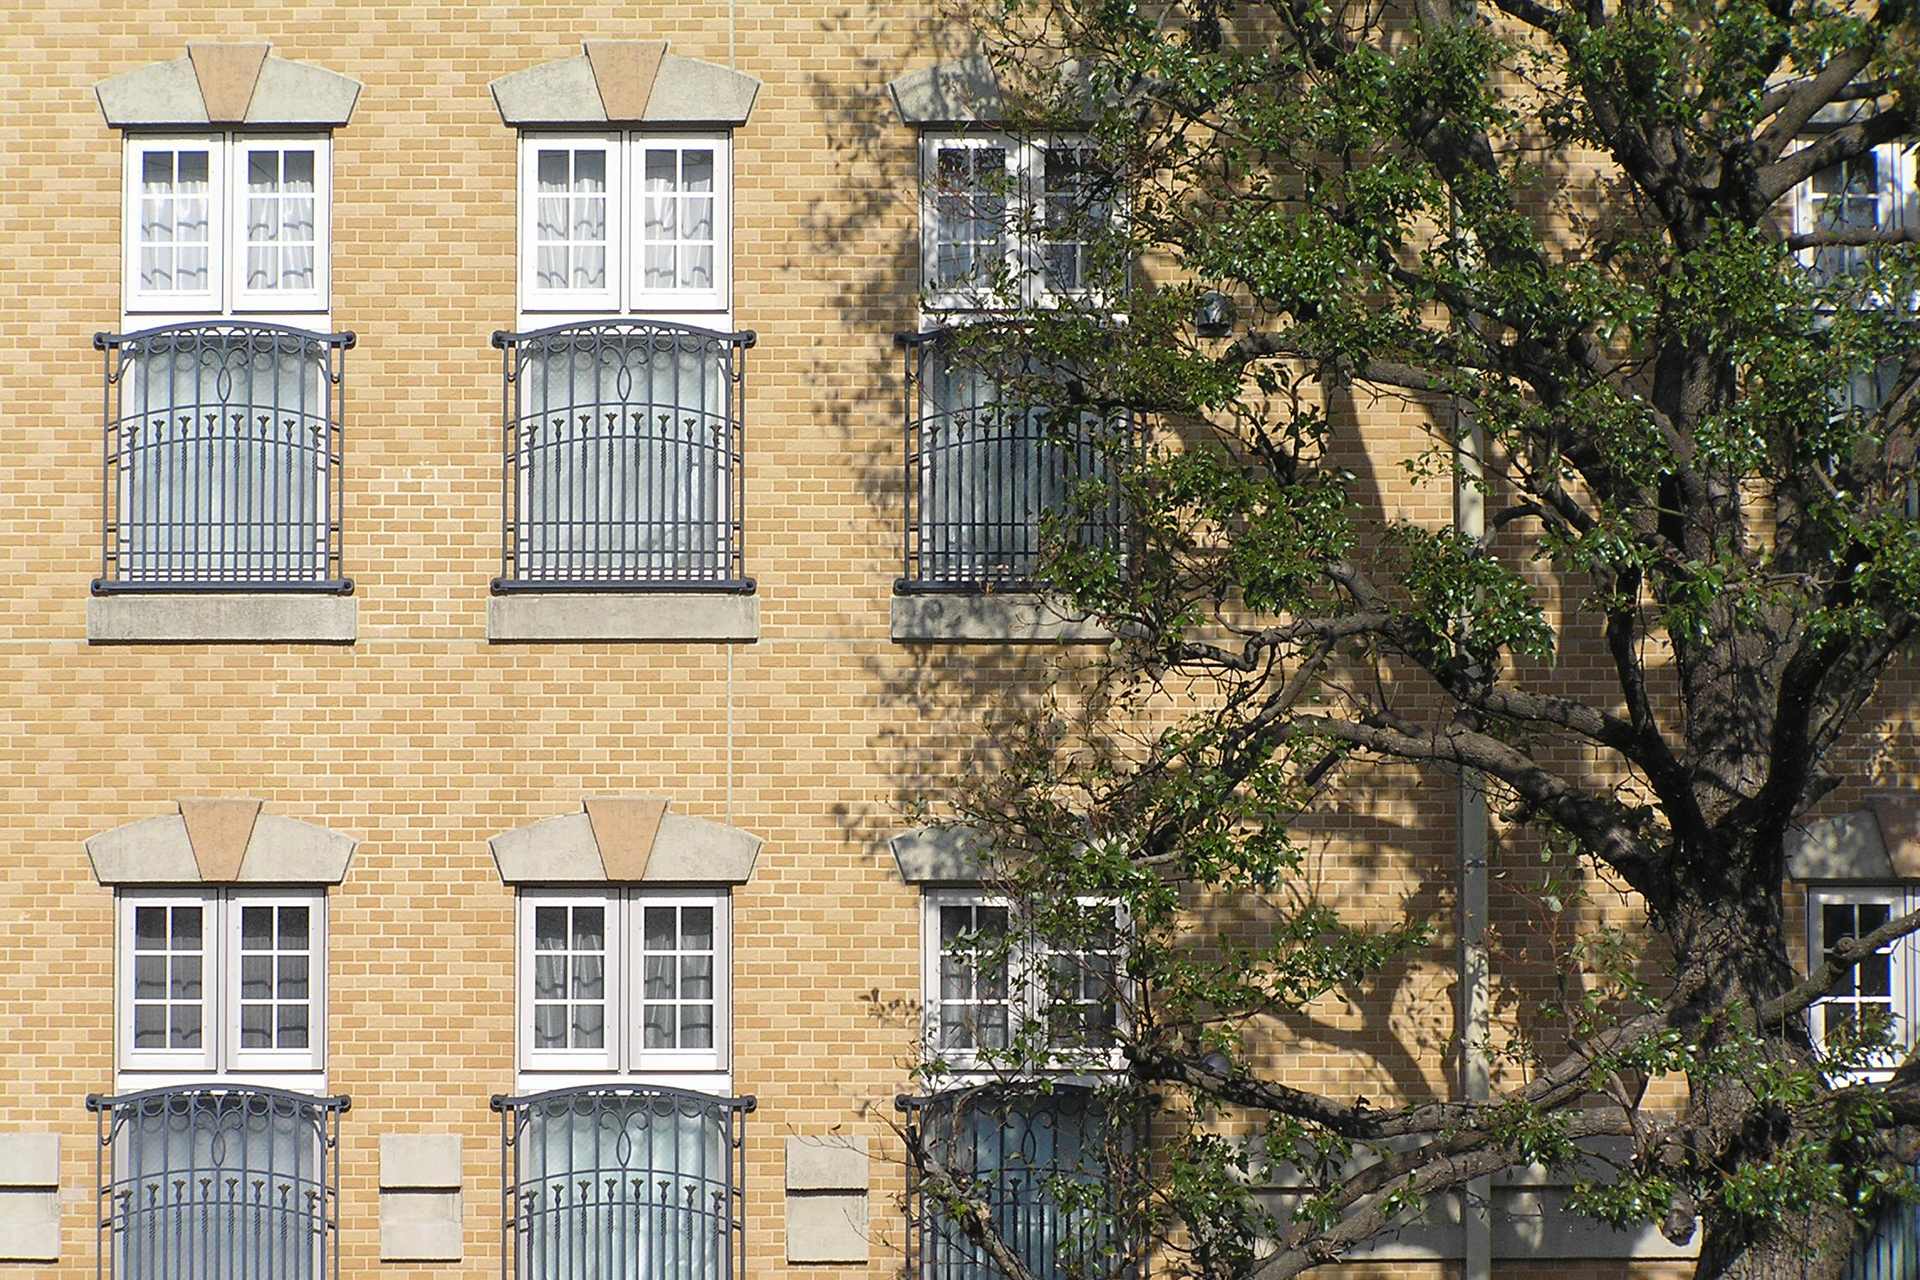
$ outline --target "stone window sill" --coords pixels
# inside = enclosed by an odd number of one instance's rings
[[[130,594],[89,597],[87,615],[87,637],[90,644],[191,643],[295,643],[352,644],[357,638],[357,599],[339,595],[232,593],[168,593],[149,595]]]
[[[706,641],[749,644],[760,639],[760,610],[757,596],[700,592],[617,594],[534,592],[490,596],[486,634],[495,643],[531,643],[577,641]]]
[[[1068,613],[1061,606],[1041,596],[1029,594],[981,595],[959,594],[895,595],[891,602],[891,638],[897,642],[956,643],[1107,643],[1113,638],[1109,631],[1090,619]]]

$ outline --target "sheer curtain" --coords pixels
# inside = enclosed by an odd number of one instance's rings
[[[723,354],[709,338],[663,332],[588,330],[555,335],[528,346],[520,366],[518,567],[521,578],[597,582],[725,579],[729,571],[729,427]]]
[[[1106,1247],[1114,1227],[1069,1188],[1095,1193],[1109,1185],[1112,1134],[1105,1105],[1088,1089],[1063,1085],[1047,1092],[1018,1087],[963,1090],[928,1101],[923,1116],[922,1141],[988,1209],[991,1223],[1039,1280],[1107,1273]],[[923,1280],[1000,1280],[1000,1274],[952,1221],[928,1203],[921,1271]]]
[[[114,1280],[306,1280],[317,1277],[327,1206],[320,1175],[320,1124],[312,1109],[291,1101],[244,1094],[187,1094],[152,1098],[139,1104],[115,1135],[116,1186],[113,1206]]]
[[[325,473],[328,447],[325,396],[325,347],[291,333],[165,330],[128,344],[118,429],[120,451],[118,545],[120,577],[127,581],[236,583],[320,581],[326,577]]]
[[[729,1180],[725,1114],[718,1104],[667,1095],[628,1095],[588,1093],[534,1102],[519,1141],[520,1276],[536,1280],[723,1280],[728,1268]]]

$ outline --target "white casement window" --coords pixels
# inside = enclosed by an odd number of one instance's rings
[[[179,1076],[321,1071],[325,1062],[325,898],[321,893],[209,890],[192,892],[123,893],[116,899],[120,1066],[127,1072],[159,1072]]]
[[[924,897],[923,964],[926,1052],[953,1070],[1028,1065],[1104,1070],[1116,1066],[1124,979],[1126,922],[1123,910],[1110,902],[1083,900],[1086,923],[1070,941],[1052,941],[1026,926],[1006,899],[976,890],[935,890]],[[1009,1051],[1030,1059],[1024,1064],[1010,1063]]]
[[[1095,240],[1112,219],[1112,193],[1093,149],[1083,141],[1063,138],[1025,139],[996,133],[924,137],[922,155],[922,218],[923,284],[928,308],[942,310],[982,310],[1051,303],[1098,293]]]
[[[606,315],[728,311],[730,303],[730,146],[726,137],[632,132],[606,135],[524,136],[521,154],[521,310],[531,312],[580,312]]]
[[[603,1075],[696,1073],[726,1070],[729,1038],[729,898],[724,892],[667,890],[555,891],[524,891],[519,898],[518,999],[522,1071]]]
[[[1883,947],[1865,959],[1810,1011],[1811,1028],[1816,1045],[1825,1045],[1830,1033],[1869,1017],[1891,1021],[1893,1043],[1903,1049],[1914,1044],[1920,993],[1920,941],[1910,934]],[[1896,886],[1811,889],[1808,894],[1809,957],[1815,964],[1841,940],[1867,935],[1896,917],[1920,907],[1920,892]],[[1884,1064],[1888,1071],[1897,1064],[1897,1056]]]
[[[187,137],[130,136],[126,145],[125,206],[125,311],[182,316],[242,313],[291,314],[327,311],[329,304],[330,141],[325,138],[272,138],[228,133]]]
[[[1911,149],[1901,144],[1886,144],[1819,172],[1792,192],[1791,211],[1795,232],[1825,230],[1893,230],[1912,225],[1916,216],[1915,156]],[[1821,282],[1832,282],[1862,271],[1872,250],[1853,246],[1829,246],[1803,252],[1802,260]]]

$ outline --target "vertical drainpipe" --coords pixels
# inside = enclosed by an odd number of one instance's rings
[[[1486,1100],[1490,1091],[1486,1050],[1489,1036],[1489,960],[1485,938],[1488,921],[1488,851],[1489,817],[1485,791],[1477,771],[1461,770],[1458,782],[1458,874],[1457,897],[1459,1090],[1465,1101]],[[1458,402],[1451,409],[1456,446],[1455,523],[1459,534],[1477,541],[1485,535],[1484,499],[1477,482],[1482,475],[1484,438]],[[1491,1280],[1491,1179],[1483,1176],[1467,1183],[1461,1203],[1462,1259],[1461,1280]]]

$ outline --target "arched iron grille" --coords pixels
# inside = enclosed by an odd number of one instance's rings
[[[725,1098],[672,1089],[631,1086],[586,1086],[519,1097],[495,1096],[493,1105],[502,1115],[503,1203],[506,1242],[501,1275],[519,1280],[728,1280],[738,1274],[743,1256],[742,1117],[757,1105],[753,1097]]]
[[[168,326],[130,334],[95,334],[95,345],[104,355],[103,550],[97,593],[179,590],[290,590],[347,592],[352,588],[341,572],[340,487],[343,353],[356,342],[353,333],[316,334],[278,325],[215,321]]]
[[[1920,1205],[1904,1201],[1897,1201],[1884,1208],[1873,1229],[1850,1258],[1845,1274],[1846,1280],[1903,1280],[1920,1275]],[[1915,1178],[1920,1179],[1920,1164],[1909,1171]]]
[[[338,1122],[351,1103],[345,1096],[320,1098],[263,1088],[188,1087],[86,1099],[97,1120],[98,1275],[124,1280],[337,1280]]]
[[[933,1164],[945,1168],[960,1194],[984,1207],[990,1224],[1038,1280],[1074,1280],[1128,1273],[1136,1251],[1129,1247],[1123,1214],[1128,1157],[1139,1148],[1140,1125],[1127,1109],[1085,1085],[1022,1083],[963,1088],[929,1097],[895,1099],[905,1116],[909,1148],[907,1197],[909,1276],[922,1280],[1003,1280],[1001,1273],[946,1212],[927,1175]]]
[[[741,563],[742,446],[741,391],[745,351],[756,341],[753,333],[722,333],[681,325],[636,321],[595,321],[520,334],[497,332],[492,342],[503,351],[503,568],[494,590],[659,589],[752,590]]]
[[[904,593],[991,589],[1016,590],[1037,588],[1046,519],[1086,500],[1085,488],[1111,475],[1105,441],[1124,427],[1091,414],[1069,414],[1016,398],[1001,380],[957,357],[950,330],[898,336],[906,352],[906,569],[897,589]],[[1118,488],[1111,488],[1094,510],[1084,511],[1072,537],[1085,546],[1120,547],[1125,526]],[[1020,378],[1031,383],[1038,375],[1029,369]]]

